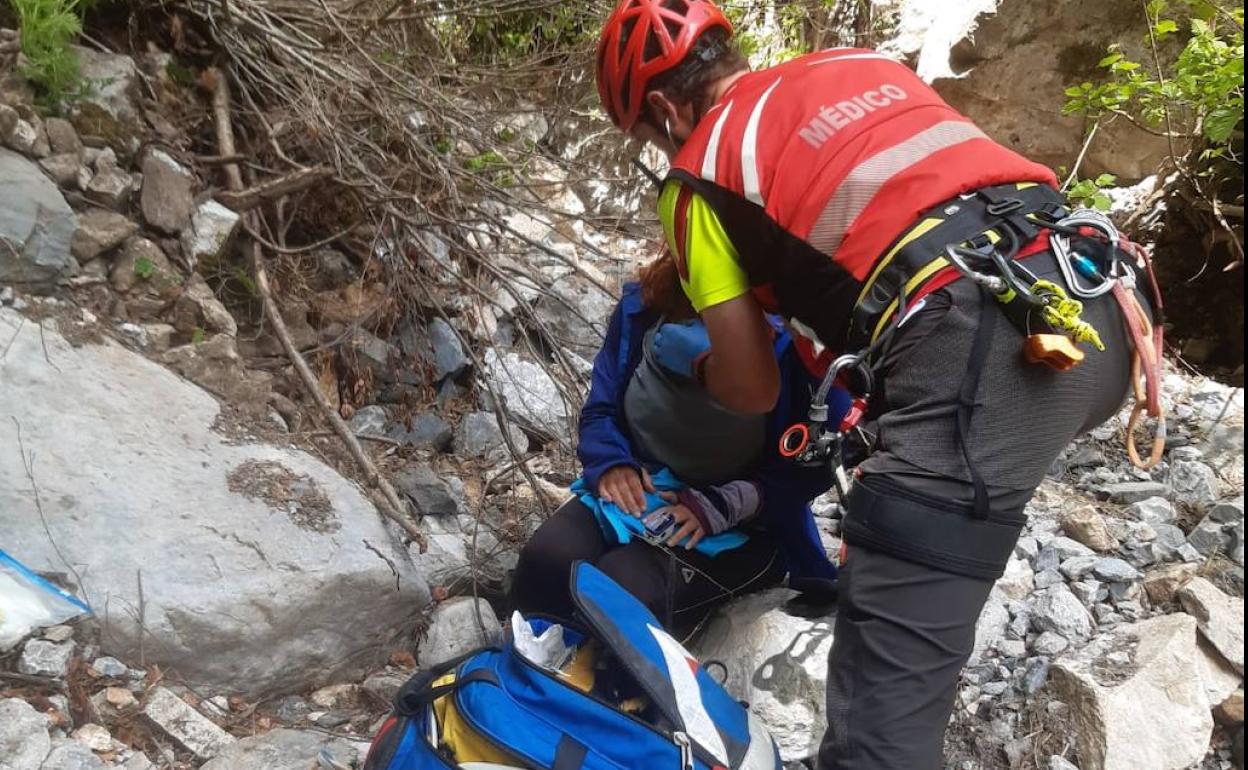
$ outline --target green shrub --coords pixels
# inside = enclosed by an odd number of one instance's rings
[[[23,74],[39,88],[41,100],[54,107],[81,88],[81,79],[78,58],[70,46],[82,31],[82,13],[88,0],[9,0],[18,18],[21,49],[28,62]]]

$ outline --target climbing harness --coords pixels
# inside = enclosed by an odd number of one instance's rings
[[[847,348],[859,352],[842,356],[831,364],[813,400],[808,421],[791,426],[780,439],[780,455],[806,465],[834,460],[838,489],[844,497],[848,484],[842,464],[844,438],[866,411],[873,379],[870,361],[909,316],[908,299],[922,294],[951,267],[986,291],[1025,338],[1022,354],[1026,361],[1066,373],[1085,360],[1080,343],[1105,351],[1099,331],[1082,318],[1083,301],[1111,294],[1120,307],[1133,344],[1132,372],[1134,404],[1128,424],[1127,451],[1134,465],[1148,470],[1159,461],[1165,446],[1166,426],[1161,404],[1162,302],[1150,258],[1143,248],[1125,238],[1105,215],[1089,209],[1067,210],[1058,191],[1043,185],[1024,183],[982,189],[931,209],[887,251],[865,282],[854,307]],[[971,462],[966,442],[982,367],[986,361],[995,318],[985,303],[957,402],[955,436],[967,463],[975,491],[976,518],[988,516],[987,487]],[[1049,249],[1055,257],[1065,285],[1039,278],[1019,261],[1020,249],[1046,230],[1049,234]],[[832,386],[852,369],[862,386],[842,424],[830,429],[825,399]],[[1149,456],[1141,457],[1134,434],[1146,415],[1156,423]],[[1135,292],[1137,270],[1148,275],[1156,323],[1140,303]]]
[[[874,383],[874,376],[864,354],[842,356],[833,361],[814,396],[807,421],[790,426],[781,436],[779,449],[781,456],[807,466],[819,466],[830,462],[833,468],[835,484],[843,503],[849,491],[849,480],[844,467],[844,449],[848,437],[859,426],[868,408]],[[845,384],[856,389],[850,405],[834,429],[828,427],[829,409],[826,401],[833,385],[851,373],[857,375],[858,382]]]

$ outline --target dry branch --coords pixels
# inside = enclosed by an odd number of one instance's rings
[[[327,167],[315,167],[297,170],[284,176],[269,180],[244,190],[220,192],[217,197],[220,202],[240,213],[254,208],[266,202],[276,200],[282,197],[311,188],[320,182],[333,176],[333,170]]]
[[[316,377],[295,345],[274,299],[259,242],[254,240],[251,244],[252,266],[257,292],[261,298],[266,318],[298,374],[306,390],[312,397],[335,432],[341,439],[364,475],[366,484],[375,491],[374,501],[385,516],[398,524],[424,552],[427,542],[396,491],[385,476],[380,473],[346,423],[328,402],[319,387]],[[219,72],[214,79],[213,110],[220,155],[228,157],[236,154],[233,135],[228,81]],[[233,190],[242,190],[242,181],[236,166],[226,165],[227,177]],[[247,215],[254,220],[248,224],[254,230],[258,230],[256,214]]]

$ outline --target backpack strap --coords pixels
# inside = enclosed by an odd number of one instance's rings
[[[499,684],[493,673],[482,669],[460,678],[451,684],[434,687],[433,683],[468,660],[486,650],[497,650],[499,647],[483,647],[471,651],[413,676],[403,685],[395,696],[394,711],[401,716],[412,716],[439,698],[457,689],[464,684],[479,681],[491,681],[495,685]]]

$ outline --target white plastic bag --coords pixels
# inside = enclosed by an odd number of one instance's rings
[[[4,551],[0,549],[0,652],[11,648],[36,628],[60,624],[79,615],[90,613],[90,609],[85,603],[57,587],[32,571]]]
[[[559,672],[575,652],[575,647],[565,643],[563,626],[558,624],[549,625],[539,636],[534,634],[532,627],[518,612],[513,612],[511,619],[511,627],[514,647],[522,655],[531,662],[552,672]]]

